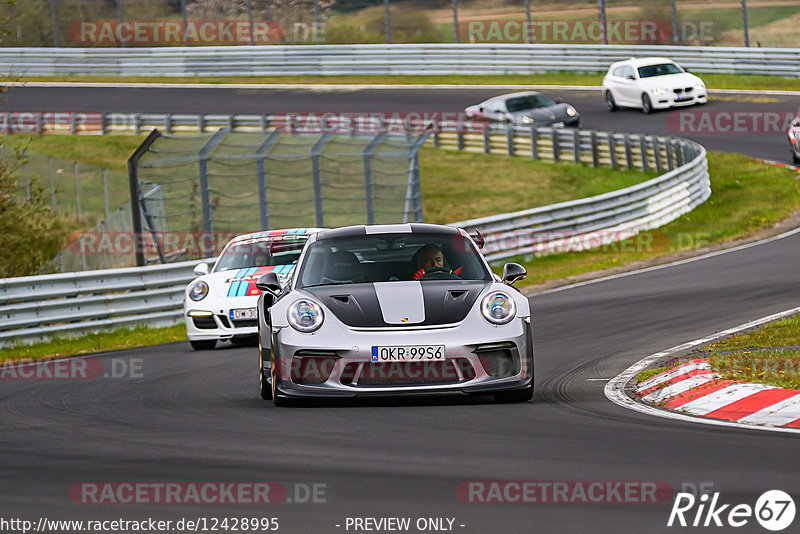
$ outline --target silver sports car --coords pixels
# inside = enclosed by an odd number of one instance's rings
[[[279,405],[300,397],[345,397],[442,392],[460,392],[470,394],[493,394],[498,401],[515,402],[531,400],[533,393],[533,347],[528,299],[509,284],[526,277],[525,269],[516,263],[505,264],[503,279],[493,273],[477,247],[483,244],[479,232],[472,236],[462,229],[430,224],[397,224],[347,227],[323,231],[310,236],[292,276],[284,286],[273,272],[263,275],[255,285],[263,291],[258,301],[259,373],[261,396]]]
[[[559,98],[553,100],[538,92],[530,91],[500,95],[465,109],[465,114],[473,120],[514,124],[520,126],[541,126],[557,128],[566,126],[579,128],[581,117],[576,109]]]

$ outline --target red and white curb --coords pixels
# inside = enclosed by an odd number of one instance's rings
[[[669,409],[704,417],[762,425],[778,426],[790,428],[800,428],[800,391],[762,384],[723,380],[721,376],[712,370],[708,359],[696,359],[656,375],[637,385],[637,393],[643,401]]]
[[[626,392],[626,387],[644,370],[656,363],[672,356],[758,326],[800,313],[799,307],[764,317],[651,355],[639,361],[609,381],[604,388],[605,396],[617,405],[642,413],[664,418],[721,426],[800,434],[800,391],[783,389],[771,386],[722,380],[720,376],[711,370],[707,360],[696,359],[648,379],[636,387],[637,396],[646,401],[665,405],[657,406],[635,399]]]

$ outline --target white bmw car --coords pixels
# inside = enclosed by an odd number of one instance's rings
[[[236,343],[253,340],[257,333],[257,302],[261,291],[255,287],[255,281],[261,276],[269,272],[274,273],[280,281],[285,282],[292,273],[302,250],[311,235],[320,230],[315,228],[297,228],[253,233],[237,236],[226,245],[211,270],[206,263],[199,264],[194,271],[200,276],[189,284],[185,292],[184,313],[188,339],[195,350],[213,349],[218,341],[227,340]]]
[[[645,114],[657,109],[707,103],[707,89],[702,79],[686,71],[674,62],[666,58],[655,57],[633,58],[612,64],[603,80],[603,94],[608,109],[613,112],[620,107],[641,108]]]

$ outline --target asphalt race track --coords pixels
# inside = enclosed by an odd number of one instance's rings
[[[411,89],[317,90],[151,88],[37,87],[14,87],[0,97],[0,110],[31,111],[78,111],[140,113],[271,113],[342,112],[461,112],[466,107],[507,91],[492,89]],[[775,161],[790,162],[791,158],[785,128],[770,128],[753,134],[747,119],[737,131],[724,133],[716,131],[731,126],[728,120],[710,128],[697,116],[682,129],[677,113],[723,113],[756,114],[796,112],[800,106],[800,95],[715,94],[712,90],[707,105],[668,111],[660,111],[646,117],[638,110],[623,110],[613,113],[606,111],[600,90],[548,90],[544,93],[552,97],[561,96],[576,107],[582,115],[582,127],[589,129],[676,135],[697,141],[711,150],[738,152]]]
[[[411,517],[454,518],[453,531],[468,533],[558,533],[565,532],[642,533],[707,530],[667,527],[674,494],[658,503],[464,503],[457,496],[459,484],[469,481],[596,481],[661,482],[675,490],[702,486],[720,494],[720,503],[754,505],[759,495],[776,488],[800,497],[800,463],[796,435],[726,428],[649,417],[611,404],[602,393],[607,380],[647,355],[799,304],[800,233],[780,240],[694,262],[533,297],[537,392],[532,403],[500,405],[488,398],[451,396],[316,403],[313,408],[278,409],[258,397],[255,348],[228,348],[196,353],[184,342],[99,356],[107,370],[121,360],[140,369],[135,377],[86,380],[0,380],[0,517],[61,519],[279,517],[281,532],[355,532],[345,527],[348,517]],[[300,91],[28,89],[9,91],[3,108],[111,111],[260,112],[411,109],[452,110],[478,101],[498,91],[367,91],[319,94]],[[70,499],[70,488],[78,482],[127,482],[273,481],[283,483],[294,501],[294,484],[325,484],[326,502],[288,502],[266,506],[216,505],[79,504]],[[665,112],[646,118],[636,111],[606,112],[597,92],[562,92],[584,115],[583,127],[668,134]],[[731,134],[696,139],[708,147],[786,161],[788,152],[785,134],[751,136]],[[778,102],[755,102],[742,95],[741,101],[712,101],[703,110],[795,110],[800,97],[770,97]],[[753,518],[736,532],[765,532]]]

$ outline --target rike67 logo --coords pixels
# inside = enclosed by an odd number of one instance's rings
[[[727,527],[738,528],[750,524],[754,518],[764,529],[771,531],[782,531],[793,523],[796,511],[794,500],[786,492],[779,490],[770,490],[760,495],[754,506],[747,504],[721,504],[719,492],[701,494],[698,498],[692,493],[678,493],[672,507],[667,526],[694,527]]]

